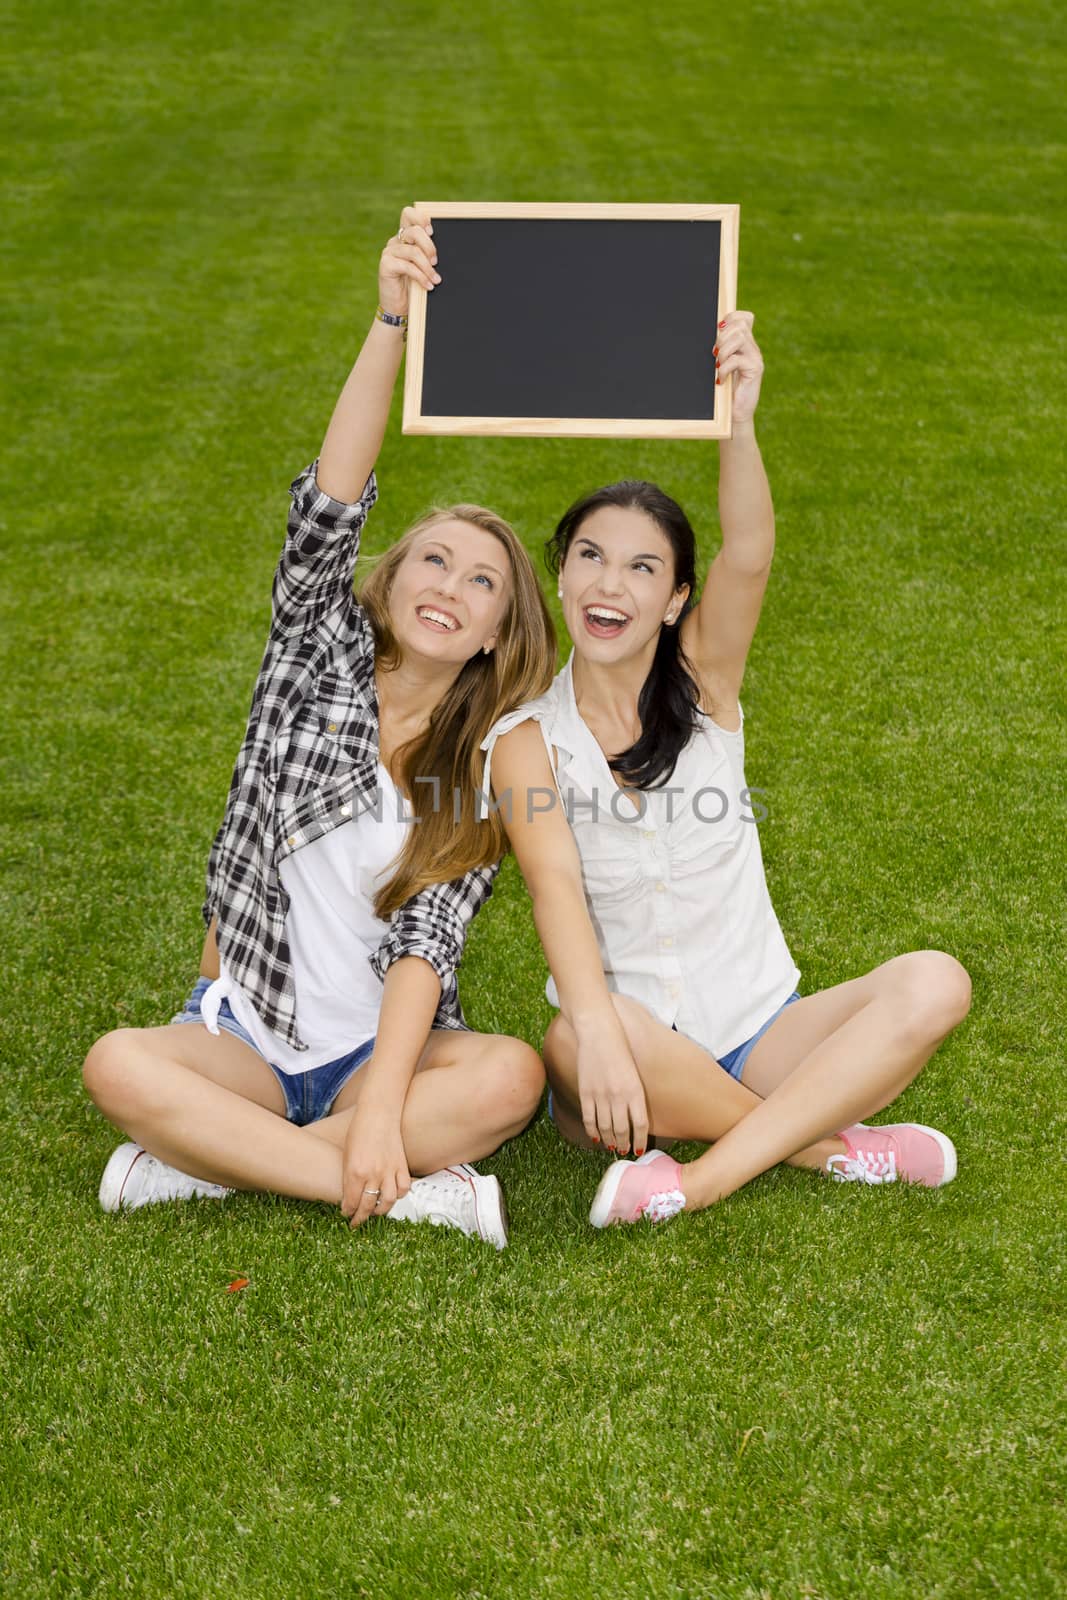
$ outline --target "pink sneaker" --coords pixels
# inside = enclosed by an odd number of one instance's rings
[[[678,1162],[662,1151],[652,1149],[636,1161],[618,1160],[607,1170],[596,1192],[589,1215],[589,1221],[595,1228],[603,1228],[614,1223],[638,1221],[642,1216],[653,1222],[668,1220],[684,1208],[685,1196],[681,1189],[681,1168]]]
[[[839,1133],[847,1147],[846,1153],[828,1158],[827,1170],[839,1182],[859,1182],[874,1185],[904,1181],[931,1187],[940,1187],[952,1181],[957,1171],[956,1151],[951,1141],[938,1130],[919,1124],[906,1123],[873,1127],[862,1124],[853,1125]]]

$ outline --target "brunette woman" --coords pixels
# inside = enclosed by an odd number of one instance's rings
[[[736,312],[719,328],[718,381],[734,383],[733,437],[719,445],[721,546],[696,604],[695,540],[685,512],[657,486],[639,481],[617,482],[582,499],[565,514],[549,547],[574,653],[546,695],[500,721],[487,741],[492,785],[530,892],[559,1010],[543,1046],[557,1127],[567,1139],[639,1157],[610,1166],[589,1214],[595,1226],[707,1207],[783,1159],[848,1182],[946,1184],[957,1170],[954,1146],[942,1132],[916,1124],[867,1125],[862,1120],[895,1101],[970,1007],[970,982],[960,963],[939,950],[906,953],[822,992],[799,996],[797,972],[769,898],[760,854],[757,801],[746,785],[740,688],[775,548],[773,507],[753,424],[763,368],[750,313]],[[646,1149],[650,1137],[707,1143],[711,1148],[684,1167],[661,1149]]]

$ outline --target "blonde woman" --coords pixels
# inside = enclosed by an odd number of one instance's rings
[[[498,716],[548,687],[556,661],[551,622],[528,558],[511,528],[489,510],[464,503],[423,516],[387,553],[356,596],[352,587],[361,530],[378,494],[374,470],[402,357],[410,283],[441,282],[429,218],[408,207],[380,258],[378,313],[337,403],[318,460],[295,480],[285,546],[274,578],[271,628],[223,821],[211,852],[205,912],[209,927],[201,975],[182,1013],[167,1027],[113,1031],[92,1046],[83,1069],[88,1092],[104,1114],[131,1137],[109,1160],[99,1194],[105,1210],[245,1189],[337,1204],[355,1227],[376,1216],[447,1224],[504,1246],[506,1219],[498,1182],[470,1166],[521,1130],[536,1108],[544,1082],[541,1059],[522,1041],[467,1031],[454,977],[470,920],[488,897],[505,841],[499,821],[478,822],[479,745]]]

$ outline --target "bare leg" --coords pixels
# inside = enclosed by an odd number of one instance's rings
[[[348,1109],[308,1128],[297,1128],[284,1118],[284,1099],[272,1071],[250,1046],[226,1033],[215,1036],[196,1023],[143,1030],[119,1030],[96,1042],[85,1061],[84,1074],[89,1093],[103,1113],[158,1158],[188,1174],[230,1187],[266,1191],[340,1204],[342,1188],[341,1146],[357,1093],[358,1072],[338,1101],[348,1100]],[[412,1175],[485,1155],[523,1127],[535,1108],[543,1081],[540,1059],[529,1047],[514,1039],[441,1030],[431,1033],[410,1088],[401,1124]]]
[[[614,1000],[645,1089],[652,1133],[660,1140],[717,1141],[762,1102],[758,1094],[723,1070],[713,1056],[691,1040],[660,1023],[640,1003],[616,994]],[[553,1094],[555,1123],[562,1137],[583,1148],[597,1148],[585,1133],[579,1110],[576,1037],[562,1013],[553,1019],[544,1043],[544,1057]],[[840,1139],[828,1138],[789,1156],[792,1165],[824,1170],[828,1158],[846,1148]]]
[[[472,1162],[492,1153],[506,1140],[522,1132],[537,1108],[544,1085],[544,1068],[534,1049],[514,1038],[441,1029],[432,1032],[425,1046],[405,1106],[402,1135],[412,1175],[430,1172],[458,1162]],[[362,1073],[356,1073],[346,1084],[330,1115],[299,1132],[342,1148],[363,1087]]]
[[[886,1107],[909,1085],[946,1035],[963,1019],[970,1007],[971,987],[967,972],[953,957],[938,951],[922,951],[896,957],[863,976],[789,1005],[756,1046],[746,1064],[745,1081],[764,1099],[700,1158],[682,1169],[687,1210],[711,1205],[794,1152]]]

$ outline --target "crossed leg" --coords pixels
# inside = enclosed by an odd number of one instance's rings
[[[682,1169],[688,1210],[711,1205],[782,1160],[823,1170],[827,1157],[845,1149],[835,1132],[886,1107],[909,1085],[943,1039],[965,1016],[970,1006],[970,979],[961,964],[942,952],[922,950],[893,958],[865,975],[804,998],[786,1008],[751,1051],[741,1085],[721,1071],[706,1052],[654,1020],[643,1007],[620,996],[615,999],[646,1089],[652,1131],[661,1136],[714,1142],[709,1150]],[[545,1041],[545,1059],[564,1137],[579,1133],[575,1036],[563,1018],[556,1018]]]
[[[359,1071],[349,1079],[328,1117],[302,1128],[286,1121],[284,1097],[272,1070],[250,1045],[227,1033],[212,1036],[202,1024],[183,1024],[143,1030],[121,1029],[102,1037],[89,1051],[83,1070],[88,1093],[105,1116],[159,1159],[192,1176],[229,1187],[270,1192],[336,1204],[341,1203],[343,1144],[363,1086]],[[514,1038],[434,1029],[423,1050],[405,1102],[401,1128],[410,1171],[414,1177],[454,1163],[479,1159],[522,1130],[538,1104],[544,1078],[540,1059],[529,1046]]]
[[[762,1102],[759,1095],[724,1071],[714,1057],[694,1041],[658,1022],[642,1004],[618,993],[612,996],[645,1089],[651,1134],[663,1143],[679,1140],[709,1143],[717,1140]],[[585,1132],[580,1112],[576,1037],[567,1019],[559,1013],[550,1025],[543,1047],[553,1098],[553,1121],[564,1140],[584,1148],[598,1148]],[[824,1167],[828,1157],[844,1149],[841,1140],[826,1140],[791,1157],[795,1165]]]

